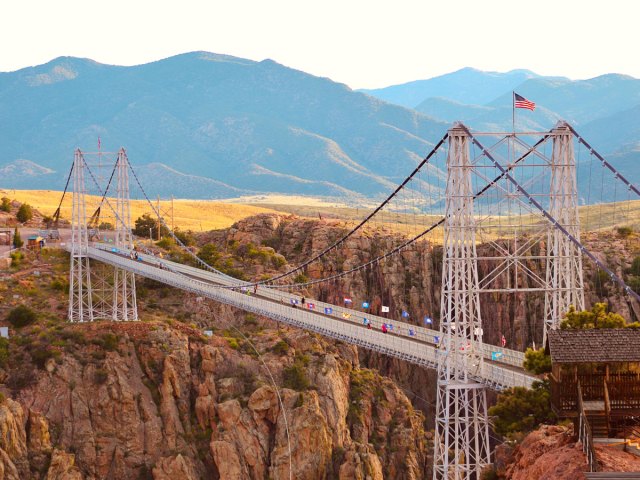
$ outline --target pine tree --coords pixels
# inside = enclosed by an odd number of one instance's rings
[[[17,249],[22,247],[24,243],[21,238],[20,233],[17,227],[15,227],[13,242],[13,246]]]

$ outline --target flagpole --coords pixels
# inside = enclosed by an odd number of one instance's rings
[[[515,91],[512,91],[512,124],[513,132],[515,135]]]

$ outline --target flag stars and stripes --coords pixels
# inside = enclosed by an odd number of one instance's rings
[[[528,109],[532,111],[536,109],[535,108],[536,104],[533,102],[518,94],[514,92],[514,107],[517,108],[521,108]]]

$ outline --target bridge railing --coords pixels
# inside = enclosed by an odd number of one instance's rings
[[[89,247],[89,255],[93,258],[135,273],[214,300],[254,313],[376,351],[416,364],[433,368],[437,366],[437,353],[443,353],[430,345],[399,336],[386,334],[378,330],[364,328],[360,325],[341,321],[336,319],[321,315],[314,311],[293,307],[287,302],[276,302],[229,289],[221,289],[204,280],[161,269],[151,264],[133,261],[126,256],[116,255],[110,252]],[[471,376],[476,380],[499,390],[507,387],[518,386],[530,387],[535,378],[499,365],[485,363],[482,368]]]
[[[342,320],[359,325],[363,324],[365,318],[371,323],[372,329],[380,329],[383,323],[392,324],[392,334],[412,338],[421,342],[437,345],[436,338],[441,335],[439,331],[376,315],[324,302],[309,298],[306,304],[313,303],[318,314],[324,315],[325,308],[332,308],[332,313],[327,315],[332,315]],[[170,266],[172,270],[192,276],[213,281],[222,285],[231,286],[242,285],[242,281],[238,280],[234,282],[231,278],[208,271],[158,258],[151,255],[139,253],[139,257],[145,262],[154,263],[162,262]],[[520,368],[523,364],[524,353],[510,349],[500,348],[483,342],[479,348],[481,355],[485,358]],[[299,299],[299,297],[279,290],[261,286],[258,291],[260,295],[279,301],[285,300],[288,304],[292,298]],[[95,248],[116,253],[119,250],[108,244],[96,243]],[[120,248],[121,253],[128,255],[130,250]]]

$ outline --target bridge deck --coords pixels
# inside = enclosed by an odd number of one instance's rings
[[[321,312],[325,306],[333,309],[332,316],[317,311],[291,307],[288,293],[260,286],[257,296],[219,286],[231,286],[239,282],[229,277],[164,260],[161,260],[169,269],[159,269],[160,259],[146,255],[139,255],[141,261],[132,261],[125,250],[118,251],[110,245],[98,244],[88,249],[89,257],[204,297],[301,328],[392,356],[422,366],[433,368],[437,367],[438,357],[445,353],[434,345],[434,337],[439,332],[429,329],[311,300]],[[523,354],[512,350],[500,349],[484,344],[481,352],[487,358],[471,375],[473,379],[497,390],[515,386],[529,387],[536,378],[527,374],[521,369]],[[362,320],[364,316],[372,321],[372,326],[379,326],[382,322],[393,323],[395,334],[385,334],[376,328],[368,329],[363,327]],[[504,351],[503,362],[490,361],[492,351]],[[415,332],[413,336],[409,336],[409,327]],[[350,315],[349,319],[342,317],[343,312]]]

